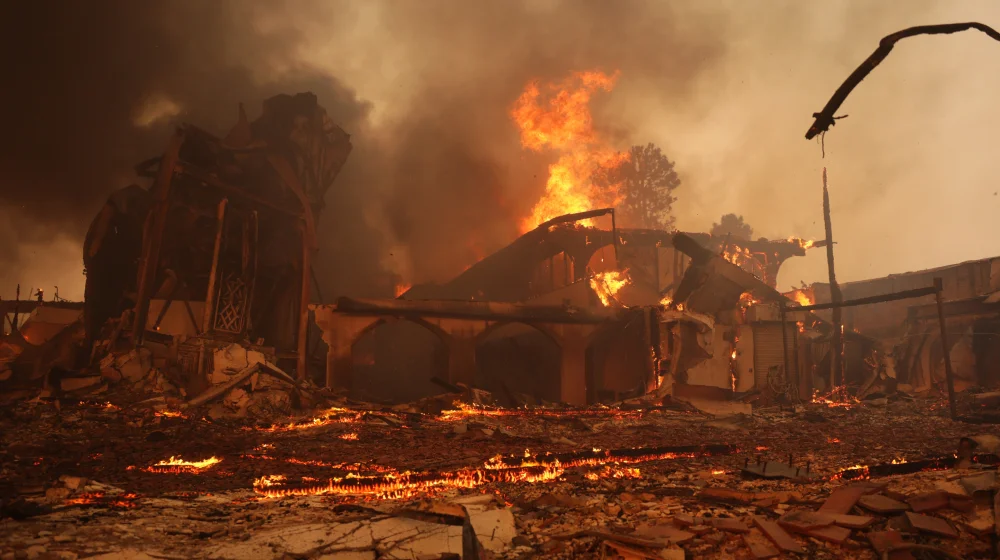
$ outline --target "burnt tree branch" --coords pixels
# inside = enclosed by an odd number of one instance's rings
[[[814,122],[805,135],[806,139],[811,139],[821,133],[826,131],[835,124],[834,114],[840,107],[847,97],[871,72],[877,66],[887,57],[897,42],[904,38],[920,35],[950,34],[972,29],[979,30],[995,40],[1000,41],[1000,33],[985,24],[974,22],[928,25],[911,27],[891,34],[880,40],[878,48],[854,70],[835,92],[820,113],[814,113]]]

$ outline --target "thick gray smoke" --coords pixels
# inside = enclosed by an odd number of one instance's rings
[[[981,37],[918,38],[900,46],[843,107],[852,116],[838,125],[827,139],[828,159],[821,162],[818,147],[801,139],[812,114],[884,34],[915,24],[976,19],[996,25],[1000,12],[995,3],[971,1],[954,6],[926,1],[875,6],[863,0],[822,4],[785,1],[763,3],[564,0],[291,1],[267,0],[137,2],[102,0],[84,3],[19,3],[4,15],[13,31],[0,35],[5,87],[0,90],[4,129],[0,149],[0,293],[8,298],[15,282],[76,282],[82,294],[78,255],[84,229],[108,192],[129,182],[132,164],[160,152],[173,122],[187,121],[222,135],[234,121],[240,100],[255,118],[261,100],[274,93],[312,90],[356,146],[326,202],[318,267],[326,298],[343,293],[370,293],[381,270],[395,271],[410,282],[445,279],[514,238],[520,221],[542,193],[550,157],[522,150],[507,111],[529,80],[558,80],[577,70],[622,71],[615,91],[595,97],[595,121],[616,144],[657,142],[677,165],[682,179],[676,210],[679,228],[703,231],[727,211],[744,215],[761,236],[822,236],[818,180],[821,165],[829,165],[840,278],[850,280],[1000,253],[997,237],[984,235],[988,216],[1000,211],[989,167],[991,138],[1000,116],[992,107],[1000,76],[1000,49]],[[813,255],[790,267],[787,281],[823,280],[823,258]],[[968,213],[925,228],[938,208]],[[942,231],[960,238],[943,241]]]

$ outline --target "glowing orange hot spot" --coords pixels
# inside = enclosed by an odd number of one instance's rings
[[[179,457],[172,456],[168,459],[142,469],[144,472],[177,474],[184,473],[198,473],[210,468],[221,462],[221,459],[214,456],[204,460],[198,461],[186,461]],[[129,467],[129,470],[134,469],[134,467]]]
[[[339,436],[338,435],[339,439],[340,439],[348,441],[354,441],[358,440],[358,434],[356,433],[346,433]]]
[[[400,283],[395,285],[395,297],[398,298],[407,292],[412,286],[411,284],[407,283]]]
[[[561,215],[617,205],[621,199],[617,186],[596,189],[591,179],[597,169],[612,169],[628,159],[627,153],[618,152],[608,147],[594,130],[589,104],[592,95],[598,90],[611,91],[617,79],[617,73],[610,75],[599,72],[579,72],[560,83],[541,85],[537,82],[529,83],[511,111],[511,116],[520,130],[522,146],[533,151],[552,150],[559,154],[557,161],[549,166],[549,174],[544,195],[534,207],[530,216],[522,222],[522,230],[528,232],[547,220]]]

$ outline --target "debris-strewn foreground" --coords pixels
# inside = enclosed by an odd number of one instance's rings
[[[210,418],[197,412],[116,402],[64,403],[35,401],[1,408],[2,558],[600,558],[767,558],[781,555],[814,558],[881,558],[944,553],[903,547],[921,544],[960,558],[991,558],[996,537],[993,497],[998,429],[968,438],[970,426],[949,421],[939,400],[904,400],[835,406],[819,403],[720,418],[677,406],[623,406],[618,408],[510,410],[447,404],[448,397],[389,408],[346,403],[299,421],[268,424],[246,418]]]

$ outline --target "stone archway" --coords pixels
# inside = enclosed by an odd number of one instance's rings
[[[448,379],[448,343],[432,326],[417,321],[400,319],[376,321],[361,331],[351,344],[351,397],[378,402],[408,402],[441,393],[444,389],[430,381],[434,377]]]
[[[548,401],[559,401],[561,397],[561,382],[562,348],[555,337],[539,327],[517,322],[495,324],[477,337],[476,352],[476,385],[492,392],[496,395],[505,395],[508,391],[533,395]]]

